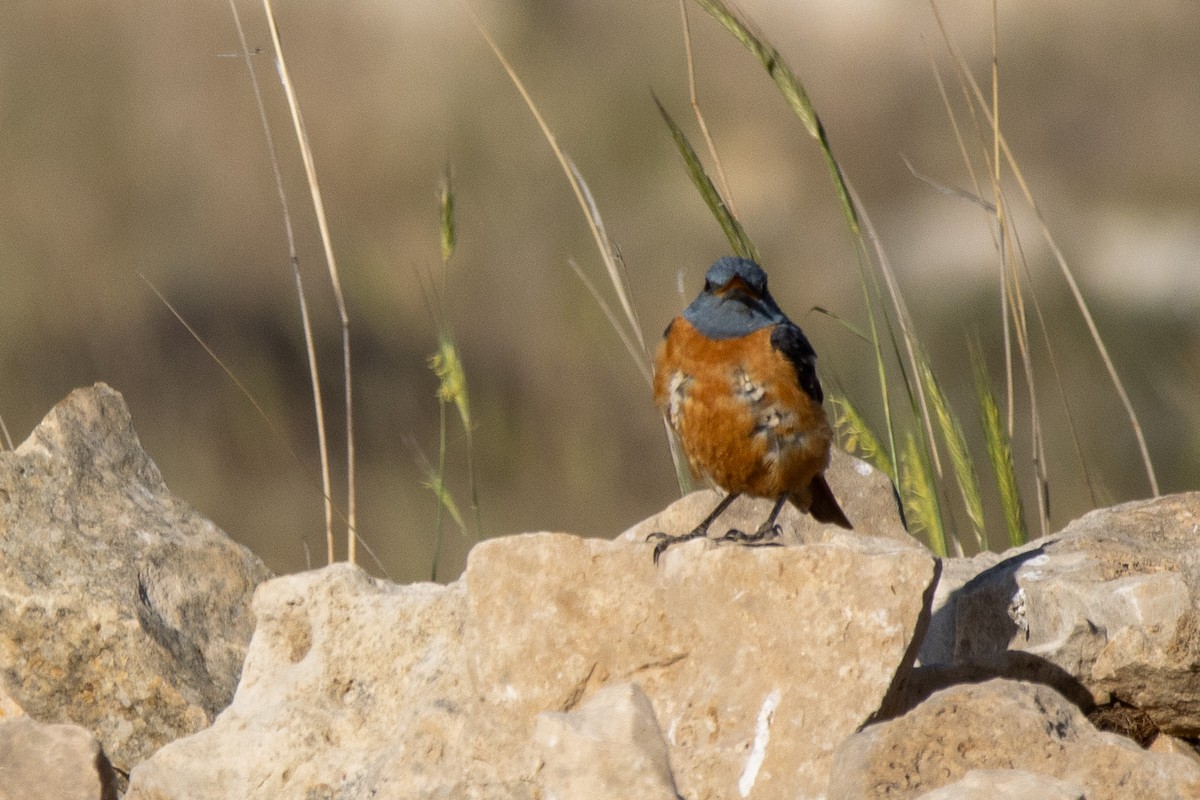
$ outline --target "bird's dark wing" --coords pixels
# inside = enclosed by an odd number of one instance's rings
[[[785,321],[776,325],[771,334],[771,345],[786,356],[795,369],[801,388],[817,403],[823,403],[823,392],[815,370],[816,353],[799,327],[789,321]]]

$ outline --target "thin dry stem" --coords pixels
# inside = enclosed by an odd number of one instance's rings
[[[856,192],[847,179],[846,186],[855,206],[858,210],[858,218],[862,228],[871,242],[876,254],[876,262],[883,277],[901,330],[901,337],[905,346],[916,391],[921,417],[925,427],[933,466],[939,479],[943,474],[939,452],[933,432],[933,424],[924,388],[920,379],[920,370],[914,344],[917,340],[912,321],[895,276],[877,233]]]
[[[960,67],[965,87],[969,86],[977,103],[995,132],[996,160],[1003,156],[1027,203],[1037,219],[1044,241],[1050,249],[1077,306],[1133,429],[1152,495],[1156,497],[1160,496],[1159,486],[1142,427],[1123,383],[1118,374],[1072,271],[1051,233],[1043,215],[1006,140],[988,109],[981,90],[973,75],[964,67]],[[930,4],[938,18],[938,23],[947,46],[960,64],[965,64],[952,44],[934,2],[930,0]]]
[[[333,563],[334,554],[332,487],[324,407],[319,381],[319,372],[313,331],[295,243],[294,230],[274,139],[240,18],[234,0],[229,1],[243,55],[250,77],[257,108],[267,144],[269,158],[281,207],[291,267],[299,301],[317,430],[322,483],[327,550],[327,563]]]
[[[648,357],[648,352],[637,313],[629,299],[626,287],[628,283],[623,260],[613,245],[607,233],[601,214],[588,185],[582,174],[572,160],[563,154],[571,175],[584,204],[584,208],[590,222],[595,228],[599,240],[608,244],[604,254],[604,261],[610,280],[621,302],[628,324],[628,331],[620,327],[614,314],[610,318],[623,341],[630,341],[630,331],[636,339],[637,349],[630,347],[630,354],[643,376],[649,383],[652,379]]]
[[[1008,223],[1004,222],[999,229],[1002,245],[1001,256],[1004,261],[1001,271],[1006,271],[1011,285],[1009,292],[1011,299],[1010,309],[1013,329],[1025,376],[1025,381],[1029,398],[1030,432],[1041,535],[1048,535],[1050,531],[1048,493],[1049,485],[1038,398],[1032,361],[1032,351],[1029,339],[1028,320],[1025,307],[1025,294],[1022,290],[1013,247],[1009,244],[1014,232]],[[1007,203],[999,185],[993,187],[997,197],[997,220],[1008,220],[1004,212]]]
[[[647,382],[652,382],[652,375],[646,363],[640,356],[636,345],[627,333],[610,305],[601,294],[598,289],[574,259],[568,259],[568,264],[583,284],[611,325],[617,333],[623,344],[639,368]]]
[[[15,449],[7,427],[1,415],[0,417],[0,436],[1,434],[8,450],[13,450]]]
[[[301,468],[306,478],[312,478],[302,459],[289,442],[282,430],[278,427],[248,388],[215,352],[158,288],[143,274],[138,275],[164,305],[220,368],[252,405],[278,443],[287,451]]]
[[[1090,495],[1093,506],[1098,506],[1100,502],[1091,469],[1083,452],[1074,415],[1071,411],[1064,382],[1053,347],[1050,340],[1049,328],[1036,293],[1031,291],[1030,297],[1042,336],[1042,340],[1055,380],[1058,396],[1065,413],[1072,445]],[[1029,271],[1028,261],[1025,257],[1019,234],[1013,228],[1013,238],[1016,251],[1021,254],[1020,261],[1028,278],[1032,280]]]
[[[686,8],[686,0],[679,0],[679,7],[684,38],[690,102],[700,130],[714,164],[723,197],[731,213],[735,218],[739,216],[732,193],[714,142],[711,136],[699,103],[689,19]]]
[[[1005,429],[1010,440],[1014,437],[1015,423],[1013,330],[1017,333],[1018,345],[1027,379],[1032,380],[1032,367],[1029,350],[1026,346],[1027,333],[1019,282],[1011,265],[1009,239],[1017,234],[1009,225],[997,171],[993,167],[996,159],[989,158],[985,148],[984,154],[989,183],[997,202],[991,204],[980,197],[967,196],[988,213],[995,223],[989,230],[1001,262],[999,271],[1000,318],[1003,340],[1006,400]],[[1031,428],[1034,476],[1038,499],[1039,521],[1044,535],[1048,527],[1047,478],[1045,472],[1044,443],[1040,431],[1035,390],[1030,386]],[[931,65],[965,165],[977,193],[981,193],[980,184],[939,71],[931,59]],[[972,120],[976,121],[976,132],[980,133],[970,94],[966,91],[965,65],[958,61],[955,53],[956,65]],[[943,37],[949,39],[943,27]]]
[[[644,339],[629,297],[622,280],[613,246],[604,230],[602,220],[587,188],[578,171],[558,144],[556,138],[524,84],[498,45],[471,6],[464,0],[460,0],[460,4],[503,68],[525,103],[559,163],[588,222],[589,228],[631,329],[632,336],[638,342],[643,354],[642,360],[648,361]]]
[[[952,41],[936,4],[930,0],[930,6],[946,48],[951,55],[953,64],[958,75],[960,89],[977,137],[982,145],[983,158],[987,164],[990,185],[996,185],[992,179],[994,158],[989,157],[989,150],[968,85],[969,81],[966,63]],[[1003,268],[999,271],[1000,285],[1000,315],[1004,349],[1005,383],[1005,406],[1006,428],[1010,438],[1014,435],[1015,421],[1015,387],[1012,342],[1008,324],[1009,308],[1008,282]],[[971,159],[966,149],[957,120],[940,75],[935,66],[934,71],[945,108],[954,128],[963,160],[977,193],[982,196],[982,190]],[[1000,230],[1000,225],[990,230],[997,252],[1003,253]],[[990,208],[991,216],[996,216],[995,203]],[[992,149],[996,146],[997,138],[992,135]]]
[[[301,473],[317,491],[321,489],[312,478],[307,466],[292,446],[283,432],[274,422],[247,387],[204,340],[195,329],[169,301],[163,293],[140,272],[139,276],[180,323],[235,385],[251,404],[262,419],[277,442],[293,459],[301,469]],[[390,580],[389,574],[376,554],[364,541],[363,546],[374,562],[382,575]],[[335,508],[335,512],[342,521],[346,521],[346,517]],[[332,499],[326,494],[326,502],[333,508]]]
[[[294,86],[289,76],[270,0],[263,0],[276,56],[276,64],[286,96],[302,158],[321,237],[330,279],[340,319],[342,332],[347,453],[347,561],[356,564],[356,473],[354,439],[352,375],[349,319],[332,245],[329,229],[315,169],[312,151],[303,122]]]

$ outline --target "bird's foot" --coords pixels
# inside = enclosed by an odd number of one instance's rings
[[[720,537],[720,541],[729,541],[751,546],[781,546],[779,542],[770,541],[782,535],[782,530],[778,524],[764,524],[751,534],[735,529],[729,530],[724,536]]]
[[[662,553],[671,545],[702,537],[706,535],[707,531],[706,527],[701,526],[685,534],[674,536],[669,535],[663,532],[656,532],[649,534],[646,538],[646,542],[657,541],[653,554],[653,563],[657,564]]]

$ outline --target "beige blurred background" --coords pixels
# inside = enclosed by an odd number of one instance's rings
[[[323,526],[306,364],[279,205],[248,76],[227,3],[12,1],[0,23],[0,414],[17,443],[71,388],[105,380],[126,395],[140,436],[172,488],[281,572],[323,561]],[[436,381],[426,366],[437,332],[420,287],[439,272],[436,187],[445,163],[453,167],[460,244],[448,274],[447,316],[461,344],[473,402],[480,515],[486,535],[550,529],[611,537],[678,496],[665,441],[642,378],[568,263],[573,260],[598,283],[603,270],[570,190],[528,111],[458,3],[427,0],[311,0],[275,8],[311,140],[353,325],[361,534],[397,581],[428,577],[436,507],[417,462],[437,457]],[[1164,492],[1200,485],[1197,355],[1200,350],[1200,4],[1183,2],[1010,2],[1000,3],[1001,122],[1051,228],[1078,277],[1142,420]],[[913,178],[903,160],[946,185],[970,186],[933,74],[940,69],[961,112],[961,92],[928,5],[898,0],[744,0],[742,7],[800,75],[890,257],[942,378],[968,427],[986,479],[986,456],[975,430],[967,340],[978,334],[1002,380],[996,262],[986,214]],[[587,178],[624,262],[649,342],[698,289],[705,267],[728,248],[691,186],[650,99],[654,91],[694,136],[676,0],[477,0],[475,6],[529,86],[559,140]],[[870,349],[815,305],[862,325],[864,316],[854,255],[818,152],[753,59],[696,6],[690,7],[701,96],[743,220],[763,255],[777,299],[810,334],[825,374],[881,422]],[[1039,395],[1045,400],[1053,524],[1057,527],[1096,505],[1149,495],[1129,425],[1037,229],[1025,220],[1022,239],[1095,492],[1084,479],[1044,350],[1038,353]],[[318,336],[336,454],[341,454],[339,330],[299,159],[270,56],[254,59],[282,159]],[[982,79],[990,63],[991,5],[978,1],[944,9],[954,43]],[[138,277],[140,273],[163,291],[268,409],[304,462],[298,464],[235,387]],[[461,436],[453,435],[449,480],[461,504],[469,500]],[[259,4],[239,3],[251,46],[271,50]],[[469,544],[450,527],[441,576],[457,575]],[[1016,446],[1028,482],[1027,432]]]

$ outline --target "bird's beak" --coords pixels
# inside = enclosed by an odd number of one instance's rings
[[[721,297],[725,297],[739,294],[750,300],[756,300],[759,296],[754,290],[739,277],[735,276],[727,283],[719,287],[715,290],[715,294]]]

